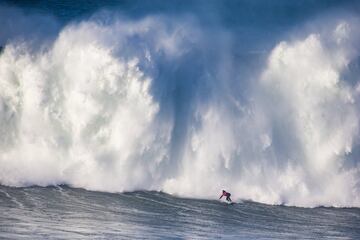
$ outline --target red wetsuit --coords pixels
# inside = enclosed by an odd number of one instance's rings
[[[225,196],[227,201],[232,202],[231,197],[230,199],[231,194],[230,193],[225,191],[224,189],[222,193],[222,194],[219,199],[220,199],[224,196]]]

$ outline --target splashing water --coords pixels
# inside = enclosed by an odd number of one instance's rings
[[[23,40],[9,40],[0,56],[0,183],[8,186],[48,185],[65,184],[92,190],[116,192],[139,190],[160,190],[176,195],[203,198],[216,198],[220,189],[226,188],[237,197],[273,204],[305,206],[329,205],[334,206],[360,206],[359,132],[359,80],[350,68],[359,60],[359,33],[357,29],[358,19],[349,17],[326,22],[319,21],[311,31],[304,29],[298,36],[279,42],[266,56],[266,61],[261,61],[262,55],[255,54],[256,66],[247,67],[250,74],[243,74],[241,66],[249,66],[232,56],[231,42],[237,41],[236,37],[222,29],[205,30],[194,17],[169,18],[165,16],[151,16],[136,20],[115,19],[107,23],[96,18],[68,24],[52,39],[36,44]],[[350,77],[354,79],[352,84],[346,79]]]

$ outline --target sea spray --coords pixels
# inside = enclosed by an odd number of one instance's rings
[[[109,22],[93,19],[70,24],[62,28],[51,43],[48,38],[43,46],[26,39],[8,40],[0,59],[0,117],[1,121],[0,184],[15,186],[67,184],[91,190],[107,191],[160,190],[178,195],[202,198],[216,198],[219,191],[224,188],[232,192],[235,198],[244,198],[267,203],[303,206],[329,205],[334,206],[360,206],[359,163],[353,153],[358,147],[359,101],[357,84],[351,85],[341,77],[348,67],[359,55],[356,20],[344,18],[329,24],[318,24],[315,30],[306,31],[296,38],[279,42],[268,55],[265,65],[257,55],[253,56],[259,64],[252,70],[253,76],[243,75],[239,69],[246,64],[232,56],[231,43],[238,39],[223,29],[203,30],[201,24],[190,16],[172,19],[165,16],[151,16],[138,20],[115,19]],[[355,164],[346,164],[351,159],[355,159]]]

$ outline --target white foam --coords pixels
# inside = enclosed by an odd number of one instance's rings
[[[204,198],[218,198],[217,194],[222,188],[231,191],[234,199],[244,198],[267,203],[306,206],[326,205],[343,206],[360,206],[359,164],[346,164],[358,137],[359,117],[358,87],[349,85],[341,78],[341,74],[350,62],[360,54],[354,47],[356,31],[352,22],[341,20],[329,30],[309,33],[293,41],[282,41],[272,50],[265,67],[256,71],[262,73],[253,85],[249,103],[242,103],[236,95],[243,89],[227,90],[231,73],[218,77],[208,72],[226,72],[223,65],[214,59],[197,64],[197,54],[204,54],[205,58],[211,56],[225,56],[230,53],[217,49],[207,56],[206,50],[209,43],[203,31],[183,19],[179,23],[161,18],[147,18],[136,22],[116,21],[108,25],[87,21],[65,27],[54,42],[44,50],[34,49],[27,43],[9,43],[0,57],[0,130],[2,137],[0,141],[0,183],[12,186],[67,184],[88,189],[105,191],[162,190],[177,195]],[[205,88],[207,94],[201,95]]]

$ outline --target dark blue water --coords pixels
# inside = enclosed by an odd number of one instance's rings
[[[360,235],[360,210],[356,208],[303,208],[267,205],[246,201],[231,205],[214,200],[201,200],[181,198],[158,192],[139,191],[128,193],[105,193],[88,191],[64,186],[52,187],[42,187],[12,188],[1,186],[0,191],[0,238],[5,239],[168,239],[358,239]]]

